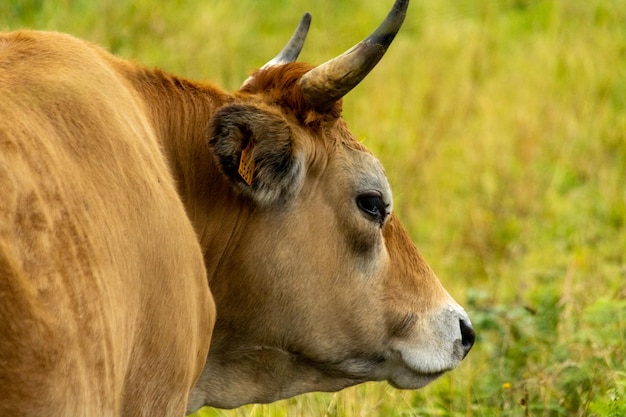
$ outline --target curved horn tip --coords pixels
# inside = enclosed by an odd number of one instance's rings
[[[407,7],[408,9],[409,0],[396,0],[392,8],[392,12],[394,10],[401,11],[405,13],[406,13]]]
[[[300,25],[305,24],[306,24],[307,28],[311,26],[310,25],[312,18],[312,16],[309,11],[305,12],[301,19]]]
[[[403,23],[408,9],[409,0],[396,0],[390,11],[383,22],[379,26],[367,39],[368,42],[381,44],[387,47],[392,42]]]
[[[309,12],[305,12],[295,30],[285,46],[276,56],[262,66],[260,69],[264,69],[293,62],[297,59],[304,45],[310,26],[312,18],[311,14]],[[247,86],[253,78],[251,74],[243,83],[241,88]]]
[[[396,0],[390,11],[382,23],[369,36],[341,55],[314,68],[308,72],[301,78],[299,83],[306,101],[314,108],[321,112],[330,108],[333,104],[356,86],[374,67],[385,53],[401,27],[404,21],[408,7],[409,0]]]
[[[262,68],[293,62],[296,60],[300,53],[306,39],[311,22],[312,17],[309,12],[305,12],[300,21],[297,27],[282,51],[271,60],[265,64]]]

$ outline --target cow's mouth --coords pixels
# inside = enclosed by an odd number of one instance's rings
[[[379,380],[385,380],[394,387],[400,389],[419,389],[434,381],[453,368],[433,369],[416,369],[404,359],[400,351],[395,351],[385,354],[366,354],[353,352],[339,359],[316,359],[300,352],[289,351],[288,354],[301,365],[314,368],[329,378],[338,380],[351,381],[345,385],[353,385],[368,381]]]

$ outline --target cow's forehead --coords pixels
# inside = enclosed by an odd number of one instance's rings
[[[359,143],[359,146],[355,146],[351,143],[342,142],[336,151],[336,155],[334,159],[334,163],[341,179],[353,194],[358,194],[370,192],[380,192],[386,203],[390,205],[389,209],[391,209],[392,199],[392,192],[384,169],[381,163],[375,156]]]

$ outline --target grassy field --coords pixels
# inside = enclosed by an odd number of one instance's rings
[[[199,417],[368,416],[625,416],[626,404],[626,0],[413,0],[405,26],[381,63],[363,83],[346,97],[344,116],[353,131],[382,159],[395,192],[396,210],[415,241],[450,292],[467,308],[479,336],[474,350],[458,369],[420,391],[398,391],[383,383],[370,383],[334,394],[310,394],[269,405],[249,406],[230,411],[201,409]],[[0,2],[0,29],[27,27],[65,31],[99,43],[116,54],[188,77],[215,82],[232,91],[237,88],[252,68],[262,65],[282,47],[304,10],[313,13],[312,29],[301,59],[318,64],[344,51],[370,32],[386,13],[392,1],[208,0],[199,2],[142,0],[133,2],[77,0],[11,0]]]

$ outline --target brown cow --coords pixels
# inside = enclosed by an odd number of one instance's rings
[[[400,388],[420,388],[457,365],[471,348],[475,337],[467,316],[442,287],[393,214],[391,191],[380,163],[352,136],[341,117],[341,99],[377,64],[403,22],[408,0],[398,0],[386,20],[372,35],[342,56],[316,67],[295,63],[310,21],[307,14],[285,50],[247,80],[235,94],[115,58],[92,44],[58,33],[24,31],[0,35],[0,415],[51,416],[181,415],[205,405],[232,407],[251,402],[267,402],[313,390],[332,391],[369,380],[386,380]]]

